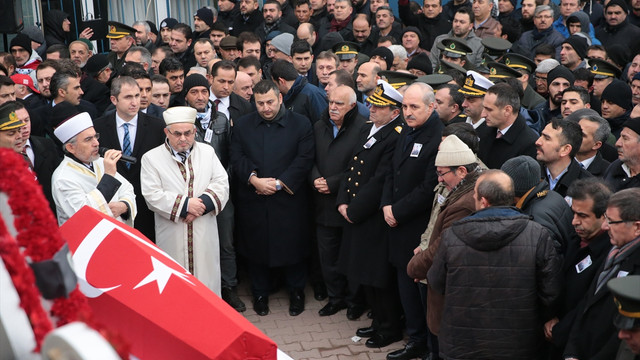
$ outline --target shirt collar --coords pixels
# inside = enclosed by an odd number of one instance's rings
[[[135,115],[133,119],[128,122],[124,121],[118,114],[116,110],[116,123],[118,128],[122,126],[124,123],[128,123],[130,127],[131,126],[137,127],[138,115],[138,114]]]

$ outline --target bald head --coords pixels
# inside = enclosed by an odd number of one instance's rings
[[[252,80],[250,76],[244,72],[238,71],[236,74],[236,78],[234,84],[233,92],[242,97],[249,102],[253,93],[252,88]]]
[[[500,206],[509,206],[513,205],[514,197],[514,187],[512,178],[501,170],[489,170],[480,175],[475,185],[475,190],[476,210],[478,210],[489,207]]]

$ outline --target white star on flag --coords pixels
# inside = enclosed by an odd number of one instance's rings
[[[157,259],[155,257],[151,256],[153,271],[143,279],[140,283],[136,285],[133,290],[157,280],[159,294],[163,294],[162,293],[172,274],[177,276],[181,278],[190,284],[196,286],[192,282],[188,280],[187,274],[181,273],[169,267]]]

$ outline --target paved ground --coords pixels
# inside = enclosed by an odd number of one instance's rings
[[[319,302],[313,298],[313,292],[309,286],[306,290],[306,310],[297,317],[293,317],[288,314],[288,295],[286,291],[282,290],[270,296],[269,301],[271,313],[266,316],[258,316],[253,310],[250,293],[247,282],[243,282],[238,288],[238,293],[247,306],[247,310],[242,314],[252,323],[277,343],[279,348],[295,360],[312,359],[344,360],[348,359],[367,360],[384,360],[388,352],[404,347],[404,341],[397,342],[387,347],[378,349],[371,349],[364,346],[365,339],[354,342],[352,338],[358,328],[369,326],[371,322],[364,314],[359,320],[351,321],[346,318],[346,309],[332,316],[326,317],[320,317],[317,312],[327,301]]]

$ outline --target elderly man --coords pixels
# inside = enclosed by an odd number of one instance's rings
[[[167,138],[165,143],[145,153],[142,158],[141,173],[142,193],[149,207],[155,214],[156,240],[157,245],[188,270],[210,289],[220,296],[221,291],[220,276],[219,244],[216,217],[223,209],[229,197],[229,188],[228,177],[213,148],[195,141],[196,130],[195,123],[197,112],[194,108],[177,106],[166,110],[163,114],[166,125],[164,132]]]
[[[352,285],[361,285],[373,312],[372,326],[356,330],[356,336],[370,337],[365,344],[368,348],[376,348],[384,347],[402,338],[401,312],[397,290],[392,279],[395,275],[388,261],[388,250],[387,227],[379,206],[379,195],[383,187],[385,174],[390,170],[391,157],[401,131],[400,107],[402,103],[402,95],[386,82],[380,81],[374,94],[367,100],[371,105],[370,123],[364,126],[358,137],[358,143],[348,164],[346,177],[342,179],[337,197],[338,211],[347,222],[344,226],[342,246],[340,250],[339,267]]]
[[[345,276],[338,271],[338,259],[343,233],[342,229],[345,224],[345,220],[336,210],[336,200],[341,181],[345,176],[345,169],[350,158],[356,147],[360,132],[366,121],[357,111],[355,91],[351,88],[343,85],[333,90],[329,96],[329,106],[319,121],[314,124],[314,130],[316,149],[315,163],[311,175],[313,181],[316,209],[316,232],[321,269],[328,293],[329,301],[319,312],[319,316],[330,316],[348,307],[347,316],[350,320],[358,319],[364,310],[363,304],[358,303],[356,298],[357,286],[348,286]]]
[[[553,313],[554,317],[545,324],[545,337],[554,344],[553,352],[560,356],[567,342],[570,330],[578,310],[577,306],[582,298],[586,296],[589,286],[605,259],[610,247],[609,237],[606,231],[602,231],[602,223],[606,221],[604,214],[607,202],[612,193],[606,184],[600,180],[593,178],[577,180],[569,187],[568,194],[572,199],[571,208],[573,212],[572,224],[579,238],[569,240],[564,259],[565,265],[562,272],[563,290],[560,297],[558,309]]]
[[[368,62],[363,64],[358,68],[357,73],[356,82],[356,86],[358,90],[362,96],[362,100],[365,101],[369,96],[373,95],[373,93],[376,89],[377,83],[380,78],[378,74],[381,70],[377,64],[373,62]],[[370,107],[370,103],[368,103]]]
[[[94,129],[92,119],[87,112],[78,114],[63,122],[55,128],[54,133],[58,140],[62,143],[65,154],[64,158],[52,175],[52,194],[56,205],[58,222],[60,226],[83,207],[87,205],[132,227],[137,211],[133,186],[122,176],[118,174],[116,165],[122,155],[121,151],[115,150],[107,150],[104,154],[104,159],[99,156],[99,135]]]
[[[604,178],[612,187],[614,191],[635,187],[640,187],[640,158],[640,123],[636,120],[627,120],[623,125],[621,132],[620,137],[615,144],[618,152],[618,159],[612,162],[604,174]]]
[[[120,72],[125,62],[125,56],[129,49],[134,45],[136,41],[135,39],[136,29],[121,23],[111,21],[108,22],[109,28],[109,32],[106,37],[110,42],[111,51],[107,56],[108,60],[116,74]]]
[[[564,36],[552,27],[554,15],[553,9],[548,5],[541,5],[536,7],[535,11],[534,20],[535,29],[523,33],[519,40],[514,44],[520,47],[525,53],[524,55],[530,58],[534,58],[536,48],[542,44],[548,44],[552,46],[556,49],[556,59],[560,58],[561,45],[565,39]]]
[[[420,236],[427,225],[434,195],[433,190],[437,182],[435,160],[443,126],[435,110],[435,96],[431,87],[423,83],[414,83],[406,89],[403,100],[403,114],[407,125],[397,143],[392,160],[392,172],[386,179],[381,201],[385,220],[389,227],[389,241],[395,245],[389,248],[389,260],[395,268],[400,296],[406,319],[406,326],[410,342],[402,349],[391,352],[387,356],[388,360],[401,359],[409,359],[425,355],[428,351],[426,318],[418,286],[407,274],[406,267],[414,250],[420,242]]]
[[[510,177],[501,171],[496,170],[480,175],[475,184],[474,193],[476,213],[453,224],[450,231],[443,233],[440,245],[427,276],[428,281],[432,289],[444,295],[445,300],[439,336],[440,354],[447,358],[494,358],[498,354],[505,358],[535,358],[539,353],[543,341],[539,326],[546,309],[552,305],[560,293],[559,272],[562,264],[547,230],[509,206],[513,205],[514,185]],[[496,322],[496,318],[515,313],[520,314],[509,321]],[[496,278],[504,279],[499,284],[495,283]],[[485,337],[486,332],[496,336]]]
[[[578,306],[579,310],[570,333],[569,339],[564,351],[564,359],[614,359],[620,342],[613,321],[617,310],[612,306],[613,296],[606,285],[608,281],[614,278],[640,274],[640,219],[640,189],[633,188],[619,191],[613,194],[609,199],[603,217],[602,230],[608,232],[611,246],[603,263],[598,269],[586,293]]]

